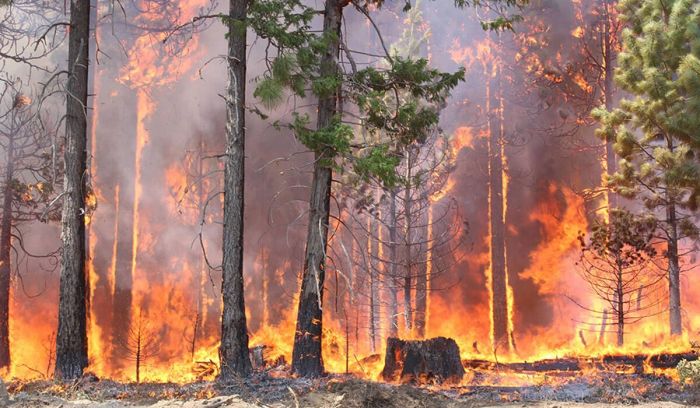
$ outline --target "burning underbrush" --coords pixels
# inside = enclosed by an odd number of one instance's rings
[[[334,375],[318,380],[275,378],[260,374],[239,383],[224,385],[207,382],[200,382],[186,385],[166,384],[124,384],[92,378],[61,386],[51,382],[14,382],[9,384],[12,407],[61,406],[67,401],[110,402],[112,407],[155,404],[161,401],[205,401],[202,406],[219,397],[234,396],[255,406],[356,407],[390,407],[486,405],[491,403],[551,401],[624,404],[663,401],[685,403],[698,401],[698,393],[682,387],[676,382],[665,376],[645,374],[625,374],[604,372],[563,376],[559,373],[537,374],[522,374],[476,371],[469,373],[468,384],[447,387],[402,385],[364,381],[351,376]],[[498,383],[512,384],[517,382],[530,385],[494,385]]]
[[[686,386],[679,382],[676,367],[680,361],[697,361],[696,353],[653,355],[611,355],[595,358],[563,358],[531,362],[509,363],[481,360],[463,360],[461,380],[453,381],[428,375],[402,378],[395,381],[380,382],[363,379],[353,374],[331,374],[319,379],[294,378],[287,365],[279,361],[262,366],[249,378],[227,383],[213,382],[213,375],[204,380],[184,384],[168,383],[121,383],[88,374],[71,383],[60,383],[44,380],[37,381],[15,380],[6,385],[11,397],[10,407],[47,406],[51,407],[81,405],[113,407],[130,406],[182,406],[187,401],[187,406],[284,407],[419,407],[487,406],[491,404],[522,402],[530,403],[548,401],[586,403],[633,404],[666,401],[681,403],[695,403],[700,401],[700,393],[696,386]],[[396,351],[396,347],[407,347],[412,343],[426,343],[415,346],[402,356],[415,356],[418,350],[439,345],[439,353],[449,354],[450,346],[444,347],[445,338],[435,342],[401,342],[390,351],[398,359],[402,354]],[[390,362],[391,368],[384,367],[385,372],[408,363],[396,360]],[[426,368],[425,362],[413,363],[414,369]]]

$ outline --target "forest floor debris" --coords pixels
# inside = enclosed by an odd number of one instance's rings
[[[7,384],[10,397],[9,406],[15,408],[43,407],[58,408],[96,407],[101,408],[141,407],[160,408],[210,408],[214,407],[259,408],[266,407],[275,408],[298,407],[323,408],[346,407],[350,408],[381,407],[411,408],[426,407],[451,408],[462,407],[477,408],[515,404],[544,408],[573,408],[580,404],[595,404],[601,408],[608,404],[619,405],[642,404],[648,408],[671,408],[690,404],[695,405],[700,401],[699,394],[662,375],[601,373],[589,373],[566,377],[537,378],[538,385],[512,385],[510,374],[486,373],[478,376],[471,373],[469,384],[450,387],[397,385],[360,380],[351,376],[333,375],[317,380],[285,378],[274,378],[261,374],[234,383],[220,384],[205,381],[188,384],[124,384],[89,376],[72,383],[56,383],[49,381],[22,382],[17,380]]]

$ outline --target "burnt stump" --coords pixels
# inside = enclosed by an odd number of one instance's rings
[[[385,381],[422,384],[431,383],[456,383],[461,381],[465,372],[460,359],[459,347],[453,339],[441,337],[417,341],[402,340],[397,338],[388,338],[385,359],[385,365],[381,374]]]
[[[9,405],[9,396],[5,385],[1,377],[0,379],[0,407],[4,407]]]

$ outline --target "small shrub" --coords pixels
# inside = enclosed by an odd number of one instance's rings
[[[681,384],[687,384],[688,382],[694,387],[700,388],[700,361],[689,361],[684,359],[679,362],[677,366],[677,370]]]

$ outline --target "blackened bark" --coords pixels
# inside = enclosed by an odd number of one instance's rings
[[[0,369],[6,368],[10,367],[9,316],[10,283],[11,279],[11,240],[13,195],[12,186],[12,181],[14,177],[14,112],[12,112],[6,157],[7,157],[6,167],[5,182],[3,192],[3,208],[2,218],[0,226]]]
[[[491,269],[492,277],[491,281],[492,299],[492,332],[494,349],[501,351],[508,351],[510,347],[508,328],[508,315],[507,284],[505,250],[504,196],[503,191],[504,184],[503,175],[503,148],[502,119],[500,110],[501,84],[499,79],[491,80],[490,91],[489,134],[489,192],[491,239]]]
[[[315,152],[314,172],[311,189],[306,249],[293,351],[292,372],[305,377],[316,377],[322,375],[324,371],[321,351],[322,315],[321,303],[323,298],[323,291],[330,206],[332,171],[327,162],[331,159],[323,152]],[[321,62],[321,77],[334,76],[338,73],[339,41],[341,34],[342,8],[349,2],[344,0],[325,0],[323,32],[331,35]],[[322,129],[329,126],[337,112],[337,91],[326,97],[319,98],[318,105],[317,129]]]
[[[385,359],[385,364],[381,376],[385,381],[398,381],[405,383],[460,382],[465,372],[460,357],[459,347],[453,339],[440,337],[432,339],[419,341],[406,341],[395,338],[388,338]]]
[[[246,32],[241,23],[245,20],[247,13],[247,0],[231,0],[229,6],[229,32],[228,53],[227,122],[226,126],[227,142],[225,161],[224,190],[223,261],[223,282],[222,287],[223,305],[221,343],[219,351],[221,362],[220,379],[226,380],[234,376],[248,376],[252,370],[249,354],[247,326],[245,312],[243,276],[244,191],[245,91],[246,67]]]
[[[66,138],[64,152],[64,190],[62,220],[62,260],[56,345],[56,357],[55,378],[67,380],[80,377],[88,363],[86,323],[86,287],[85,258],[86,252],[85,215],[87,147],[87,113],[90,10],[89,1],[72,0],[70,12],[69,51],[68,67],[69,73],[67,88]]]

